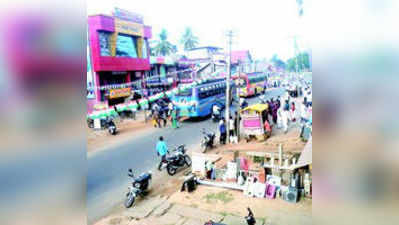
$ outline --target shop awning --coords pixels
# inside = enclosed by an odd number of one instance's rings
[[[296,167],[300,167],[312,164],[312,138],[311,135],[301,154],[296,165]]]

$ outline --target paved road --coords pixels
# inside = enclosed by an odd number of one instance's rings
[[[175,130],[169,127],[155,130],[149,134],[142,135],[128,141],[122,145],[98,153],[93,155],[88,158],[87,186],[87,197],[88,223],[90,224],[108,214],[112,208],[123,201],[124,195],[128,184],[127,169],[132,168],[138,174],[148,170],[154,170],[154,166],[160,161],[155,152],[155,144],[159,136],[164,136],[169,146],[176,146],[180,144],[185,144],[189,149],[199,145],[201,138],[201,128],[205,128],[209,130],[217,131],[217,124],[208,119],[184,121],[181,128]],[[274,97],[275,98],[283,93],[283,89],[276,89],[265,93],[268,98]],[[257,98],[247,99],[251,103],[257,102]]]

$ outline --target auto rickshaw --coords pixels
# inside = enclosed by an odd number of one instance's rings
[[[262,141],[266,139],[266,135],[264,127],[264,122],[267,118],[268,112],[268,104],[254,104],[242,109],[240,114],[241,118],[242,129],[241,134],[244,134],[243,135],[247,142],[251,140],[252,138],[256,138],[258,141]]]

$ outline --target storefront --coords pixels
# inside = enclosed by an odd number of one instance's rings
[[[145,72],[150,70],[149,50],[148,41],[152,36],[151,27],[144,25],[143,19],[140,15],[116,8],[112,15],[99,15],[89,16],[88,21],[89,38],[93,77],[94,100],[96,104],[104,104],[110,106],[126,102],[138,97],[137,93],[141,93],[143,88],[143,77]]]

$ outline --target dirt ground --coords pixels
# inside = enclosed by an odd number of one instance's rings
[[[243,217],[247,215],[247,210],[245,209],[249,206],[254,213],[256,217],[261,218],[271,216],[266,213],[269,211],[278,211],[289,214],[293,213],[311,216],[312,212],[312,200],[305,198],[295,204],[286,202],[281,199],[275,199],[271,200],[264,198],[254,198],[245,196],[242,191],[231,190],[201,185],[192,193],[184,192],[176,192],[169,198],[169,202],[189,206],[208,211],[224,214],[229,214]],[[216,198],[210,199],[209,196],[221,194],[222,193],[229,197],[221,200]]]

